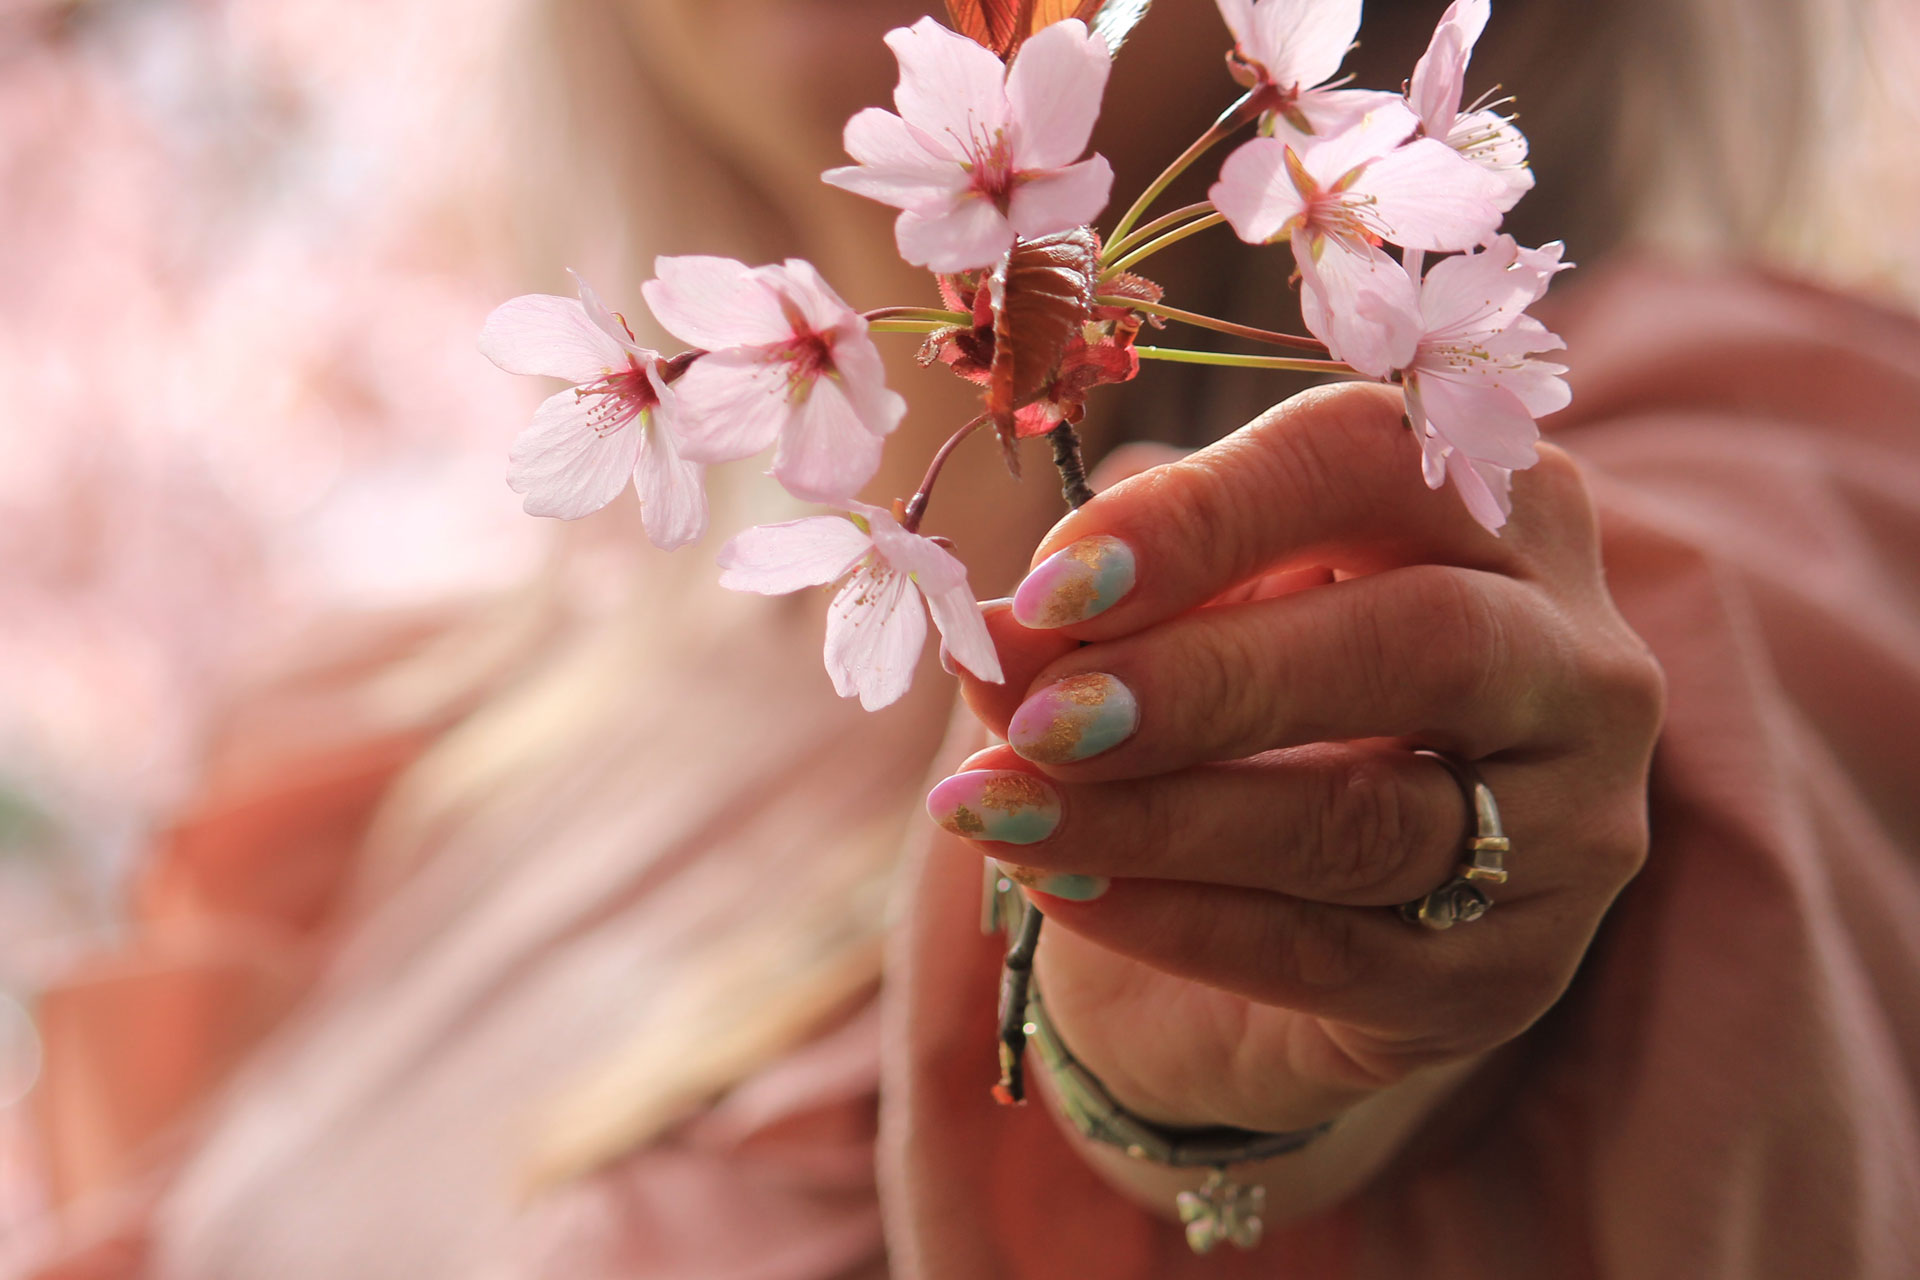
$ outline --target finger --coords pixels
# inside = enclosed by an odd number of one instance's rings
[[[1405,426],[1398,391],[1369,384],[1348,384],[1298,395],[1212,447],[1119,483],[1061,521],[1036,550],[1035,566],[1015,594],[1015,614],[1026,626],[1069,629],[1078,638],[1093,640],[1126,634],[1189,609],[1266,570],[1315,564],[1355,573],[1429,560],[1506,572],[1516,564],[1513,546],[1476,525],[1454,493],[1430,491],[1422,478],[1419,444]]]
[[[1310,900],[1356,906],[1392,906],[1421,896],[1453,875],[1468,833],[1469,814],[1459,786],[1444,765],[1389,743],[1323,744],[1152,778],[1109,783],[1057,784],[1037,775],[1004,746],[975,754],[960,772],[934,786],[927,798],[928,812],[943,827],[975,842],[980,852],[1041,875],[1182,880],[1279,892]],[[986,804],[989,789],[1010,771],[1023,777],[1022,800],[1042,806],[1041,819]],[[1009,847],[1003,837],[1040,834],[1048,815],[1053,822],[1038,839]],[[1548,886],[1538,874],[1525,877],[1524,892],[1540,892]],[[1047,885],[1022,875],[1021,880],[1049,892]]]
[[[1440,933],[1407,922],[1391,909],[1328,905],[1279,894],[1203,884],[1140,879],[1114,881],[1106,892],[1090,902],[1042,897],[1049,921],[1124,957],[1252,1000],[1347,1024],[1360,1041],[1399,1055],[1423,1049],[1440,1058],[1475,1052],[1512,1037],[1552,1004],[1564,990],[1606,907],[1606,897],[1562,894],[1500,905],[1478,920]]]
[[[1097,494],[1120,482],[1154,468],[1189,456],[1194,450],[1156,442],[1128,442],[1113,449],[1093,468],[1088,477],[1089,485]]]
[[[1559,623],[1529,588],[1503,576],[1422,564],[1266,600],[1197,611],[1134,635],[1077,649],[1051,664],[1009,722],[1007,739],[1019,754],[1056,776],[1078,781],[1144,777],[1311,742],[1405,737],[1469,760],[1550,741],[1574,722],[1567,644]]]

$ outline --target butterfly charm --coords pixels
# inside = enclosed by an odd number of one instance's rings
[[[1004,60],[1010,60],[1026,38],[1059,21],[1077,17],[1105,40],[1110,54],[1115,54],[1149,7],[1151,0],[946,0],[952,28],[992,50]]]

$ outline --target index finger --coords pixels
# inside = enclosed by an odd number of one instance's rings
[[[1316,565],[1357,574],[1426,561],[1507,572],[1515,563],[1512,547],[1476,524],[1454,493],[1429,490],[1422,477],[1419,443],[1405,424],[1399,391],[1376,384],[1345,384],[1303,392],[1210,447],[1117,484],[1059,522],[1037,549],[1034,566],[1014,596],[1014,617],[1028,629],[1058,629],[1077,639],[1098,640],[1129,634],[1206,602],[1269,569]]]

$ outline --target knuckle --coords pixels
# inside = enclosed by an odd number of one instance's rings
[[[1409,663],[1436,710],[1443,714],[1470,707],[1496,695],[1510,664],[1512,642],[1507,621],[1486,592],[1460,572],[1441,568],[1412,571],[1398,615],[1376,617],[1374,625],[1419,638],[1411,653],[1397,656]],[[1388,643],[1383,637],[1375,642],[1383,650]]]
[[[1413,843],[1414,814],[1418,804],[1405,771],[1379,756],[1360,754],[1328,769],[1317,805],[1318,821],[1307,824],[1303,871],[1313,885],[1337,896],[1365,895],[1385,888],[1399,877]]]

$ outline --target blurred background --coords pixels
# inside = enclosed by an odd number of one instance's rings
[[[0,0],[0,1272],[46,1196],[23,1103],[40,1072],[35,995],[80,956],[110,949],[125,924],[135,863],[206,771],[210,726],[289,649],[345,617],[375,613],[416,620],[522,589],[568,540],[631,541],[637,530],[616,516],[584,536],[524,516],[503,480],[505,445],[543,389],[498,375],[475,351],[474,334],[491,305],[527,288],[560,288],[559,268],[628,280],[654,212],[610,196],[668,183],[673,153],[661,138],[635,134],[618,58],[593,56],[601,6],[510,0]],[[1744,237],[1776,263],[1903,305],[1920,296],[1920,172],[1911,143],[1920,65],[1910,0],[1854,5],[1826,37],[1864,55],[1877,113],[1853,109],[1859,81],[1795,83],[1774,105],[1788,112],[1837,110],[1846,127],[1816,133],[1787,181],[1766,162],[1702,162],[1637,205],[1660,213],[1666,247],[1700,248],[1727,225],[1718,201],[1739,185]],[[663,247],[771,258],[793,237],[759,231],[749,192]],[[845,13],[864,39],[932,4],[803,2],[788,7],[797,32]],[[831,86],[828,115],[884,99],[892,69],[881,60]],[[1740,19],[1766,6],[1725,4],[1728,62],[1700,75],[1765,74]],[[1211,31],[1183,65],[1216,76],[1221,39]],[[1622,97],[1622,114],[1679,111],[1671,100]],[[848,212],[860,235],[885,227],[879,210]],[[1202,121],[1225,99],[1210,93],[1181,106]],[[1541,127],[1577,140],[1582,120],[1541,119]],[[1594,162],[1562,145],[1563,172]],[[1402,6],[1430,25],[1440,4]],[[1574,258],[1608,247],[1598,233]]]

